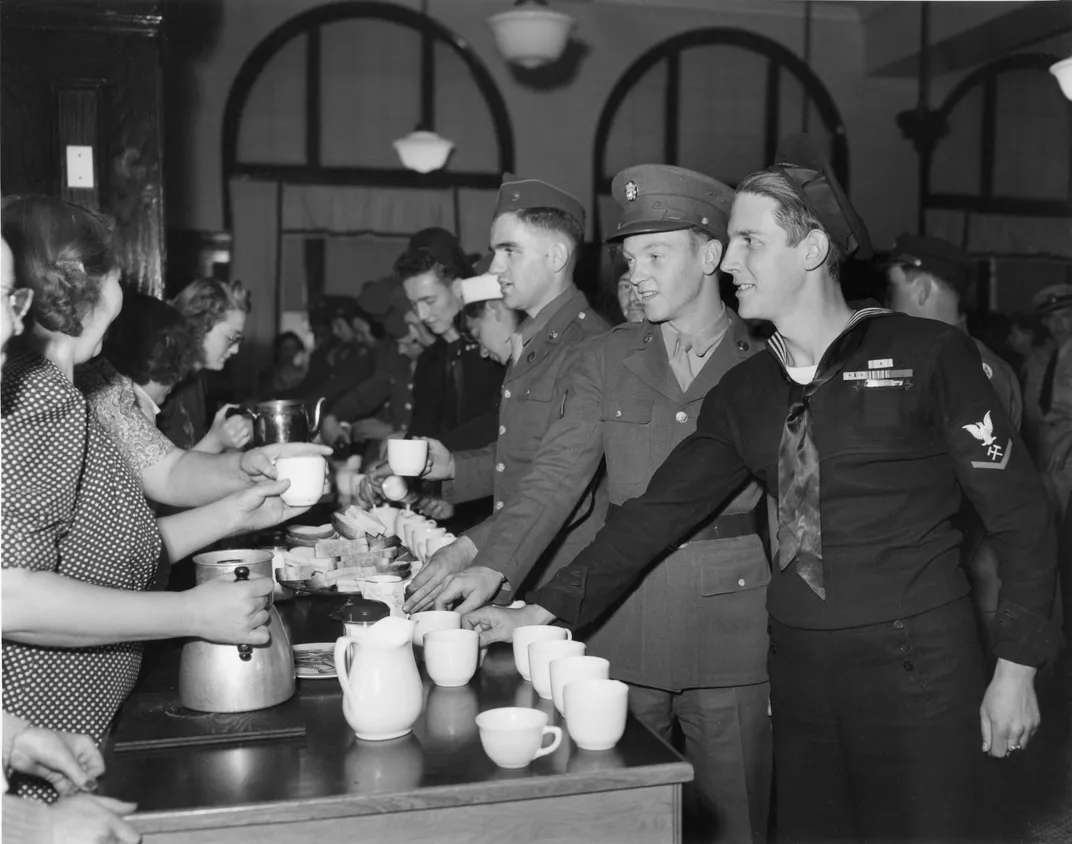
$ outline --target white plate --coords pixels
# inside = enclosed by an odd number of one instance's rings
[[[328,643],[315,643],[301,644],[292,646],[295,663],[295,676],[300,679],[331,679],[337,677],[334,661],[334,654],[335,642]]]

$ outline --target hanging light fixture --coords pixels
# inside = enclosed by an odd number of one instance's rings
[[[455,146],[453,142],[431,131],[418,126],[413,132],[392,142],[403,165],[408,169],[421,173],[428,173],[442,168],[445,164]]]
[[[1058,62],[1051,66],[1049,70],[1056,78],[1066,99],[1072,100],[1072,56],[1062,61]]]
[[[433,53],[431,38],[428,26],[422,34],[421,73],[422,97],[421,120],[413,132],[394,141],[393,145],[404,167],[413,171],[424,174],[443,168],[455,146],[453,142],[437,134],[432,127],[434,108],[433,97],[424,90],[431,80]],[[421,13],[427,19],[427,8],[428,0],[422,0]]]
[[[548,9],[546,0],[516,0],[514,9],[493,15],[488,20],[498,48],[505,60],[529,69],[537,68],[558,61],[565,49],[576,20],[567,14]]]

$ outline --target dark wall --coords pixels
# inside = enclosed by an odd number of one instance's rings
[[[160,17],[154,3],[129,2],[93,3],[6,0],[3,5],[0,35],[0,170],[4,195],[45,193],[112,214],[117,222],[117,247],[127,280],[145,292],[161,294],[165,253],[161,124]],[[93,147],[95,176],[93,189],[66,188],[66,146],[72,144]]]

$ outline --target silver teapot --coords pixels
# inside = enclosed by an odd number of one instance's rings
[[[240,712],[264,709],[286,701],[295,693],[295,669],[290,640],[277,610],[270,602],[268,628],[270,639],[266,645],[225,645],[194,638],[183,644],[180,663],[179,688],[180,703],[187,708],[204,712]],[[254,577],[273,577],[271,551],[225,550],[194,555],[195,579],[198,585],[218,577],[233,577],[236,581]]]
[[[311,424],[305,405],[301,400],[273,400],[257,403],[252,409],[232,410],[228,415],[245,414],[252,419],[254,444],[260,446],[276,443],[303,442],[311,441],[319,431],[321,411],[325,398],[321,397],[316,404]]]

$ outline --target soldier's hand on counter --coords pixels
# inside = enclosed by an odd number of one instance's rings
[[[416,511],[429,518],[439,521],[444,521],[453,517],[455,513],[455,508],[453,504],[441,498],[433,496],[422,496],[414,503],[413,507]]]
[[[289,479],[258,483],[225,497],[218,504],[234,508],[232,533],[241,533],[259,530],[274,526],[310,510],[309,506],[294,507],[285,504],[280,496],[291,485]]]
[[[450,577],[442,590],[435,599],[435,610],[453,610],[464,614],[488,604],[499,592],[506,579],[502,573],[483,566],[473,566]]]
[[[122,818],[133,813],[137,808],[135,804],[95,795],[80,794],[76,796],[63,798],[49,807],[51,826],[51,841],[57,844],[135,844],[141,841],[141,835]]]
[[[426,466],[422,477],[432,481],[453,479],[455,474],[455,467],[453,454],[437,439],[419,437],[428,442],[428,454]]]
[[[13,770],[47,779],[60,795],[68,795],[96,789],[96,778],[105,772],[104,760],[97,746],[89,736],[61,731],[45,729],[31,725],[17,733],[11,741],[11,749],[7,764]]]
[[[329,459],[333,452],[330,446],[312,443],[278,443],[252,449],[242,454],[240,468],[254,481],[267,479],[274,480],[278,477],[274,462],[281,457],[289,457],[319,455]]]
[[[514,630],[518,627],[530,625],[541,625],[550,623],[555,617],[541,606],[535,605],[526,605],[519,608],[511,608],[487,606],[463,615],[462,620],[463,627],[476,630],[479,634],[480,646],[484,647],[495,642],[511,642]]]
[[[269,641],[268,620],[268,599],[274,589],[274,578],[260,577],[238,582],[227,576],[210,580],[181,594],[187,599],[191,621],[189,634],[219,644],[265,644]]]
[[[405,612],[417,612],[427,609],[431,609],[436,598],[446,584],[447,578],[466,569],[476,557],[477,551],[476,547],[468,537],[462,536],[450,544],[436,551],[414,578],[407,591],[407,599],[403,608]]]

